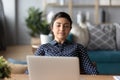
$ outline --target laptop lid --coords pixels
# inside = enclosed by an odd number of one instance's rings
[[[32,80],[79,80],[80,73],[79,70],[80,72],[79,67],[79,59],[76,57],[57,57],[53,56],[55,57],[51,56],[27,56],[28,69],[29,73],[29,79]]]

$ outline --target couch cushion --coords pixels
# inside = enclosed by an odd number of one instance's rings
[[[70,33],[67,38],[67,40],[71,41],[72,43],[73,39],[73,34]]]
[[[120,24],[116,23],[113,24],[116,26],[116,40],[117,50],[120,50]]]
[[[88,49],[89,50],[115,50],[116,49],[116,45],[115,36],[116,36],[115,29],[116,29],[113,25],[105,24],[101,24],[103,25],[93,26],[89,26],[88,28],[90,40],[89,38]]]
[[[88,51],[88,54],[91,60],[95,62],[109,63],[110,61],[110,63],[113,62],[117,63],[118,61],[120,64],[120,51]]]
[[[104,75],[120,75],[120,64],[118,63],[112,62],[114,63],[110,62],[112,63],[97,63],[97,69],[99,73],[99,74]]]
[[[71,34],[73,34],[73,40],[76,42],[81,44],[86,47],[88,45],[89,37],[88,30],[86,25],[84,25],[80,27],[79,25],[75,24],[72,25]]]

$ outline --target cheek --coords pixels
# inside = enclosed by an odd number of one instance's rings
[[[69,30],[65,31],[68,33],[71,31]]]
[[[52,32],[55,34],[57,31],[57,29],[53,28],[52,27]]]

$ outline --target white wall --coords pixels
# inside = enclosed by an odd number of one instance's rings
[[[19,35],[18,40],[18,44],[30,44],[31,37],[29,36],[27,27],[26,26],[25,19],[28,15],[28,12],[27,12],[29,8],[29,7],[34,6],[34,7],[42,9],[43,4],[42,6],[42,4],[43,0],[18,0],[17,3],[17,15],[18,25],[17,23],[18,27],[18,37]]]
[[[25,19],[26,18],[28,14],[27,12],[29,7],[33,6],[37,8],[40,8],[42,11],[43,7],[43,4],[42,4],[44,0],[2,0],[3,2],[5,14],[7,23],[7,43],[8,45],[21,44],[30,44],[31,37],[29,35],[28,30],[26,26]]]

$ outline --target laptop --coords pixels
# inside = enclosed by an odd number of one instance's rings
[[[79,64],[79,59],[76,57],[59,57],[55,56],[57,57],[53,56],[27,56],[27,62],[28,66],[29,78],[31,80],[81,80],[79,79],[80,75]]]

